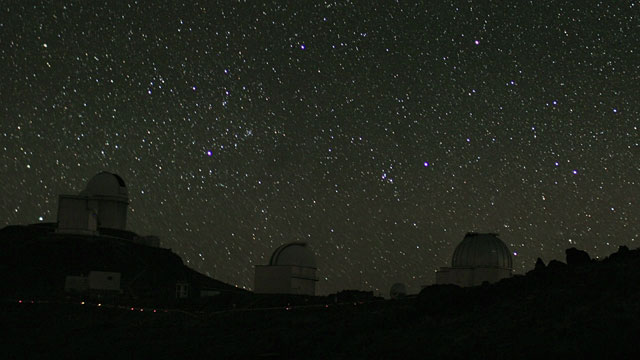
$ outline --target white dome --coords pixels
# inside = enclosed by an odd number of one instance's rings
[[[500,240],[496,234],[490,234],[468,233],[460,244],[455,249],[452,259],[452,268],[459,268],[490,267],[497,268],[512,269],[512,258],[509,250],[502,240]]]
[[[123,179],[116,174],[103,171],[91,178],[87,184],[86,189],[80,194],[97,197],[115,197],[128,202],[128,192]]]
[[[393,299],[398,299],[403,297],[407,295],[407,288],[405,284],[401,283],[396,283],[391,286],[390,291],[390,298]]]
[[[313,268],[317,268],[315,256],[305,242],[295,242],[283,245],[277,248],[272,255],[270,260],[269,265],[276,266],[280,265],[281,266],[286,265]]]

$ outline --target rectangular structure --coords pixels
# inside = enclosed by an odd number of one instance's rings
[[[94,271],[90,271],[87,276],[66,276],[65,281],[65,291],[70,292],[85,292],[91,290],[114,292],[120,292],[121,290],[120,285],[121,281],[121,273],[116,272]]]
[[[121,273],[115,272],[94,271],[90,271],[88,276],[89,284],[89,289],[93,290],[110,291],[115,291],[119,292],[121,290],[120,287]]]
[[[255,268],[254,292],[264,294],[286,294],[309,295],[315,295],[315,288],[317,280],[315,275],[316,269],[289,265],[257,265]]]
[[[88,197],[79,195],[60,195],[58,203],[58,225],[57,232],[64,233],[72,233],[93,235],[97,233],[97,205],[90,201]]]

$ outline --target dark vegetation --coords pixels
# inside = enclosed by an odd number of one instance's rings
[[[126,245],[105,244],[99,240],[78,245],[78,239],[48,237],[36,230],[28,237],[23,230],[6,228],[0,232],[0,279],[8,291],[0,313],[0,324],[10,333],[3,338],[5,358],[225,358],[346,358],[437,358],[446,359],[581,358],[628,358],[640,351],[640,251],[623,247],[604,260],[592,260],[587,253],[573,248],[567,250],[565,262],[553,260],[546,265],[540,259],[528,274],[473,288],[442,285],[426,287],[418,296],[384,301],[361,292],[345,292],[329,297],[257,296],[200,275],[189,275],[180,258],[166,249],[139,248],[135,260]],[[161,309],[154,313],[151,308],[123,308],[121,298],[99,307],[93,302],[82,305],[60,292],[59,274],[115,264],[123,265],[123,283],[134,288],[121,296],[141,307],[153,304]],[[217,286],[224,301],[213,298],[182,303],[171,302],[163,291],[153,291],[154,286],[171,286],[171,282],[181,277],[210,288]],[[125,274],[127,265],[138,270],[140,258],[146,266],[160,262],[153,270],[158,272],[147,280],[155,285],[134,284]],[[24,296],[22,304],[16,301],[16,296]],[[58,264],[58,257],[71,264]],[[47,300],[30,303],[30,298]],[[77,263],[91,262],[84,268]]]

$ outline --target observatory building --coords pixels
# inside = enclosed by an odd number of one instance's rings
[[[407,296],[407,288],[405,284],[401,283],[395,283],[391,286],[390,290],[390,294],[389,292],[390,299],[395,299],[393,300],[401,299]]]
[[[268,265],[255,265],[254,292],[264,294],[282,294],[315,295],[316,282],[318,281],[316,276],[317,268],[315,256],[305,242],[293,242],[279,247],[275,250],[271,257]]]
[[[58,203],[58,233],[90,234],[89,235],[97,234],[99,228],[106,228],[120,230],[125,230],[126,226],[127,209],[129,202],[127,189],[124,181],[120,176],[107,172],[101,172],[93,177],[87,184],[86,188],[79,195],[60,195]]]
[[[436,273],[436,284],[454,284],[463,287],[476,286],[481,285],[484,281],[492,283],[511,276],[513,267],[511,254],[505,243],[498,238],[497,234],[485,233],[487,234],[473,233],[468,233],[460,244],[456,247],[452,258],[451,267],[442,267]]]

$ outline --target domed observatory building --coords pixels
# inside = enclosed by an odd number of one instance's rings
[[[316,283],[318,280],[316,275],[317,269],[315,255],[305,242],[293,242],[279,247],[275,250],[271,257],[268,265],[255,265],[254,292],[261,294],[282,294],[315,295]]]
[[[79,195],[60,195],[58,205],[58,232],[65,233],[96,234],[99,228],[105,228],[125,230],[126,226],[127,209],[129,202],[127,189],[123,179],[119,175],[106,172],[101,172],[93,177],[87,184],[86,188]]]
[[[88,183],[84,191],[79,194],[88,197],[97,207],[98,228],[108,228],[124,230],[126,228],[127,208],[129,203],[128,192],[124,181],[119,175],[107,172],[101,172],[93,177]]]
[[[393,300],[401,299],[407,296],[407,288],[405,284],[401,283],[395,283],[391,286],[389,294],[390,298],[391,299],[395,299]]]
[[[463,287],[476,286],[481,285],[484,281],[492,283],[511,276],[513,268],[511,254],[505,243],[498,238],[497,234],[488,233],[484,234],[476,233],[468,233],[463,240],[456,248],[453,254],[451,267],[442,267],[436,273],[436,284],[454,284]]]

